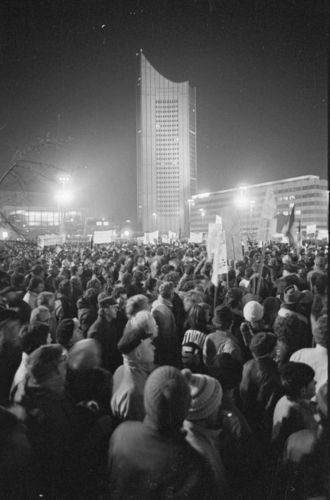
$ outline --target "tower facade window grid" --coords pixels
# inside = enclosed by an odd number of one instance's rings
[[[179,233],[187,232],[188,222],[188,200],[196,191],[196,105],[195,90],[186,82],[176,83],[167,79],[157,72],[147,60],[141,51],[139,55],[139,74],[137,84],[137,148],[138,212],[143,231],[151,231],[157,229],[161,232],[165,232],[169,230]]]

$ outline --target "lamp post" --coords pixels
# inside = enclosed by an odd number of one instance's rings
[[[59,222],[59,234],[63,237],[64,241],[66,236],[65,225],[65,206],[69,204],[72,200],[73,196],[71,191],[67,188],[71,181],[71,177],[67,174],[62,174],[58,179],[60,186],[60,188],[56,194],[56,198],[58,206]]]

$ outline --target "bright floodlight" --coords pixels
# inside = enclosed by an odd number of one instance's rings
[[[65,189],[60,189],[55,195],[55,197],[57,202],[62,205],[66,205],[71,203],[73,199],[73,195],[72,191]]]
[[[237,195],[234,199],[234,205],[238,208],[242,209],[246,208],[250,206],[250,200],[246,193],[247,189],[247,186],[240,186],[238,190],[238,194]]]

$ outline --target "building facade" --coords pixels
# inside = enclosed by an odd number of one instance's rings
[[[306,233],[310,227],[316,225],[316,229],[324,231],[328,229],[328,212],[329,208],[328,187],[328,182],[314,175],[306,175],[299,177],[286,179],[219,191],[211,193],[196,194],[193,198],[193,205],[191,209],[191,222],[190,227],[192,232],[207,232],[209,223],[215,222],[215,215],[221,216],[225,208],[230,207],[234,210],[239,212],[240,225],[242,234],[249,235],[256,238],[260,224],[266,193],[269,188],[273,191],[276,205],[276,215],[288,215],[295,204],[295,220],[301,223],[302,234]]]
[[[196,90],[186,82],[173,82],[167,79],[155,70],[146,58],[141,50],[139,54],[139,71],[137,83],[137,128],[136,132],[137,152],[137,207],[138,217],[144,232],[158,230],[162,232],[173,231],[179,234],[187,233],[189,229],[189,201],[196,192],[197,171],[196,160]]]

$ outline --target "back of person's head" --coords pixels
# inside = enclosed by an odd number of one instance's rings
[[[280,369],[280,376],[283,389],[286,396],[291,399],[295,400],[301,397],[301,392],[308,384],[314,380],[315,373],[313,369],[308,365],[304,363],[296,362],[289,362]]]
[[[40,293],[37,298],[37,306],[45,306],[51,310],[54,308],[55,298],[55,294],[51,292],[47,291],[44,291]]]
[[[125,327],[123,335],[119,342],[117,346],[120,353],[125,356],[130,355],[134,352],[137,347],[146,339],[155,337],[155,330],[157,332],[155,327],[155,323],[152,323],[151,318],[153,319],[152,315],[146,311],[142,311],[138,313],[141,317],[132,323],[132,321],[135,317],[128,321]],[[144,312],[151,315],[146,316],[143,314]]]
[[[315,292],[321,295],[323,295],[326,293],[327,289],[328,282],[327,275],[319,272],[316,272],[311,275],[311,284],[314,288]]]
[[[217,354],[212,364],[208,369],[210,375],[215,378],[220,382],[221,386],[224,391],[228,391],[237,388],[242,380],[243,366],[238,360],[234,358],[228,353]]]
[[[202,303],[198,304],[193,304],[189,311],[187,321],[187,325],[188,325],[190,329],[197,330],[204,332],[206,329],[208,322],[207,320],[208,316],[208,311]]]
[[[145,295],[141,294],[137,294],[132,296],[128,298],[126,305],[126,314],[128,318],[130,318],[136,314],[138,312],[144,310],[149,310],[149,301],[147,297]]]
[[[30,323],[33,324],[40,322],[38,323],[44,323],[49,324],[50,318],[51,318],[51,314],[47,306],[41,305],[39,305],[31,311],[30,319]]]
[[[203,295],[199,291],[192,289],[185,293],[183,300],[184,307],[186,312],[188,312],[191,307],[195,304],[201,303],[205,300],[204,299]]]
[[[133,328],[141,329],[144,330],[149,333],[153,336],[157,336],[158,329],[157,324],[151,312],[146,310],[143,310],[138,312],[131,318],[130,319],[130,323]]]
[[[328,324],[328,315],[326,314],[322,314],[318,319],[313,329],[313,337],[316,343],[326,348],[327,348],[328,342],[329,329]]]
[[[58,291],[62,294],[66,296],[70,296],[71,294],[72,288],[71,283],[69,279],[65,279],[61,281],[58,286]]]
[[[187,415],[191,400],[190,393],[190,389],[187,381],[183,374],[178,369],[171,366],[163,366],[154,370],[147,379],[144,392],[144,404],[147,416],[160,431],[165,433],[169,433],[177,431],[182,427],[183,422]]]
[[[87,370],[101,366],[101,349],[99,343],[94,339],[82,339],[74,344],[70,350],[68,354],[68,368],[71,370],[77,370],[82,371]]]
[[[223,305],[216,307],[213,318],[212,322],[215,327],[218,328],[225,330],[229,328],[233,320],[233,316],[231,311],[229,307],[224,305]]]
[[[258,302],[255,300],[250,300],[250,301],[246,303],[243,309],[243,314],[244,318],[247,322],[254,323],[260,321],[263,317],[264,313],[264,309],[262,305]]]
[[[47,343],[49,332],[49,327],[44,324],[40,323],[38,324],[27,324],[22,327],[19,333],[20,342],[22,350],[28,355],[32,353],[36,349],[43,345],[46,345]]]
[[[259,332],[252,337],[250,344],[250,349],[252,354],[255,359],[260,359],[264,358],[271,357],[274,351],[277,341],[277,337],[273,334],[269,332]]]
[[[23,288],[24,288],[24,284],[25,278],[23,273],[20,273],[16,272],[11,275],[10,282],[11,286],[16,290]]]
[[[182,372],[188,382],[190,390],[191,400],[190,406],[188,412],[187,419],[191,421],[204,421],[218,414],[222,399],[223,392],[220,383],[214,378],[207,375],[197,374],[193,374],[189,369],[184,369]]]
[[[28,288],[27,286],[28,291],[32,291],[33,292],[37,291],[37,290],[39,286],[40,285],[44,283],[44,281],[42,278],[34,276],[34,277],[31,278],[28,284]]]
[[[275,297],[267,297],[263,302],[264,313],[263,317],[266,322],[271,325],[272,325],[273,322],[280,308],[281,304],[281,302],[279,298]]]
[[[158,291],[160,296],[165,299],[169,300],[172,298],[174,290],[174,285],[172,282],[168,281],[169,282],[162,282],[159,287]]]
[[[278,341],[282,342],[287,345],[289,350],[290,354],[304,347],[304,339],[301,333],[301,324],[298,318],[294,315],[291,315],[283,317],[278,316],[274,325],[274,334],[278,337]]]
[[[72,339],[74,330],[75,328],[75,323],[73,319],[71,318],[65,318],[61,320],[57,326],[56,331],[56,341],[60,344],[66,348],[68,348],[71,344]]]
[[[67,357],[63,348],[60,344],[50,344],[41,346],[32,352],[28,357],[27,368],[28,374],[36,383],[41,384],[47,381],[55,375],[57,376],[59,372],[59,366],[61,362],[66,362]]]
[[[179,283],[180,279],[180,274],[176,271],[170,271],[164,276],[163,281],[166,281],[174,283],[174,287],[175,286]]]

